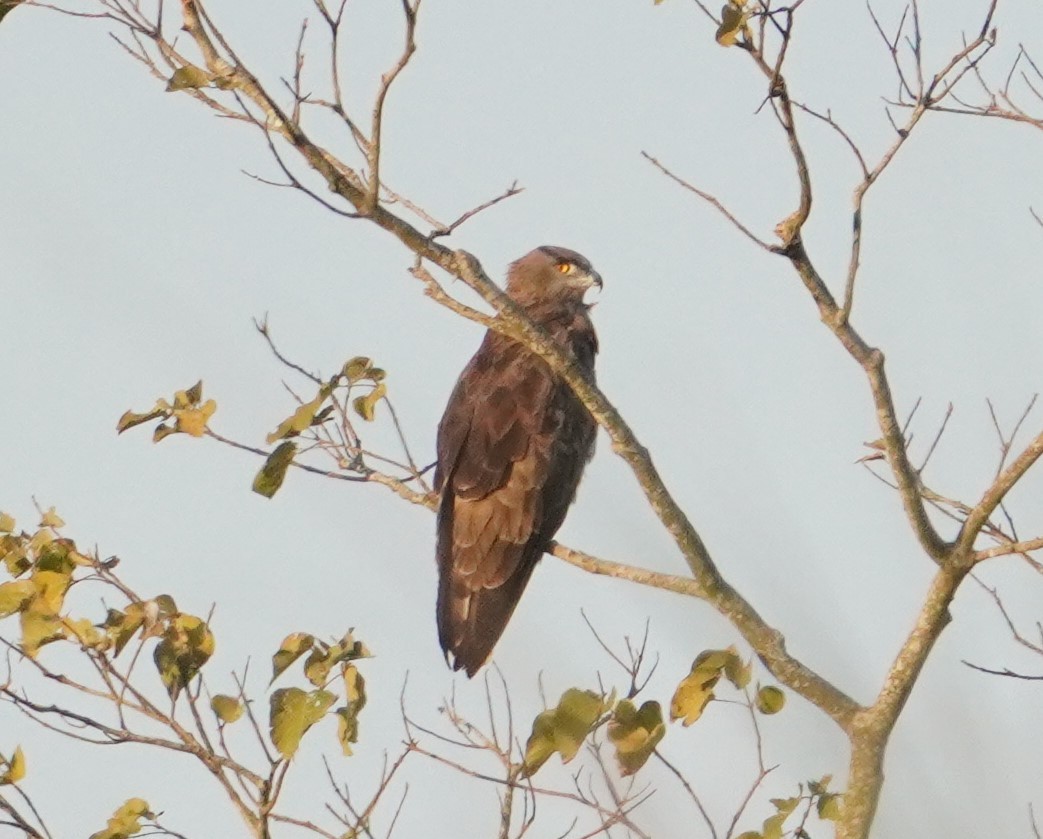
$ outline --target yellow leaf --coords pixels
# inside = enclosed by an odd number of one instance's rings
[[[20,611],[26,606],[36,593],[36,588],[31,580],[21,580],[0,584],[0,618],[6,617]]]
[[[109,638],[86,618],[76,619],[67,618],[63,621],[66,631],[66,636],[72,640],[78,641],[83,648],[98,649],[103,649],[109,644]]]
[[[25,777],[26,771],[26,765],[23,751],[19,745],[15,750],[10,760],[6,761],[6,769],[0,777],[0,785],[16,784]]]
[[[334,711],[338,717],[338,739],[341,745],[343,754],[350,757],[353,753],[352,746],[358,739],[358,717],[367,700],[365,689],[365,682],[361,674],[353,664],[345,664],[342,669],[347,704]]]
[[[43,528],[44,527],[59,528],[63,527],[65,523],[56,512],[54,507],[52,505],[43,515],[39,527]]]
[[[706,706],[714,697],[713,689],[722,675],[730,671],[741,682],[743,667],[734,647],[724,650],[707,650],[700,653],[694,661],[689,675],[678,685],[671,702],[670,720],[681,719],[684,726],[689,726],[698,720]]]
[[[60,618],[48,610],[39,608],[35,600],[26,608],[20,612],[21,640],[21,648],[25,655],[31,658],[35,658],[40,648],[46,644],[59,640],[63,637],[63,632]]]
[[[314,638],[311,634],[298,632],[290,634],[283,639],[278,650],[272,657],[273,672],[270,684],[295,661],[312,649]]]
[[[275,431],[269,434],[266,439],[269,444],[281,439],[297,436],[311,426],[319,409],[332,392],[332,388],[328,385],[323,385],[314,399],[299,406],[291,416],[280,423]]]
[[[31,553],[38,553],[47,545],[55,541],[55,535],[50,529],[44,528],[40,528],[31,538],[28,543],[28,548]]]
[[[15,529],[16,524],[14,518],[8,514],[0,512],[0,532],[8,533],[12,533]]]
[[[380,382],[367,394],[355,398],[352,403],[355,410],[365,421],[372,421],[375,417],[375,412],[376,404],[386,395],[387,389],[384,383]]]
[[[0,537],[0,557],[12,577],[18,577],[33,566],[27,555],[27,539],[9,534],[5,534]]]
[[[37,570],[32,575],[30,579],[36,591],[34,603],[34,608],[39,608],[53,614],[57,614],[60,610],[71,580],[69,575],[57,571]]]
[[[133,797],[120,806],[108,820],[106,830],[93,833],[89,839],[128,839],[142,830],[141,818],[155,818],[154,814],[150,812],[148,804],[145,800]]]
[[[68,558],[75,566],[82,567],[94,567],[94,561],[89,557],[71,548],[68,553]]]
[[[204,435],[209,418],[213,415],[217,407],[216,400],[211,399],[197,408],[187,408],[177,409],[173,412],[176,419],[175,430],[196,437],[200,437]]]
[[[630,700],[621,700],[613,711],[612,717],[608,725],[608,737],[615,747],[617,759],[622,776],[630,776],[646,763],[663,737],[666,731],[661,708],[658,702],[646,701],[638,710]]]
[[[788,815],[784,813],[778,813],[765,819],[762,825],[762,833],[763,839],[782,839],[784,824]]]

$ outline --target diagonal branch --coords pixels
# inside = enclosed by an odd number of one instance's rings
[[[998,477],[979,502],[970,512],[964,522],[956,541],[956,550],[959,554],[968,553],[973,549],[974,541],[995,510],[1003,501],[1007,494],[1039,458],[1043,453],[1043,432],[1039,433],[1025,448],[1021,453]]]

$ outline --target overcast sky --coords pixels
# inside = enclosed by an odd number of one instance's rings
[[[282,349],[305,367],[331,373],[352,355],[368,355],[388,371],[388,388],[418,459],[432,461],[435,429],[456,376],[481,339],[481,329],[434,305],[407,271],[412,257],[377,229],[336,217],[299,194],[251,181],[241,170],[278,178],[259,132],[215,117],[186,94],[168,93],[109,38],[104,24],[23,7],[0,26],[2,97],[0,188],[0,508],[31,524],[34,499],[61,512],[70,537],[123,559],[120,571],[139,593],[172,593],[184,610],[205,614],[216,601],[211,687],[230,692],[229,672],[253,656],[255,696],[262,697],[268,657],[291,630],[338,637],[351,625],[377,656],[362,664],[370,692],[356,757],[341,758],[328,722],[305,742],[285,796],[293,811],[322,817],[322,753],[362,797],[401,738],[398,699],[407,670],[409,712],[432,727],[450,690],[473,713],[482,711],[485,688],[445,669],[434,630],[433,516],[376,486],[344,484],[294,472],[271,502],[248,491],[258,461],[212,442],[176,437],[154,447],[146,428],[115,437],[116,418],[200,379],[219,406],[213,428],[255,446],[294,408],[277,365],[250,323],[266,313]],[[531,247],[558,243],[586,254],[606,281],[593,315],[600,335],[599,382],[636,431],[728,578],[786,638],[788,649],[858,700],[871,702],[921,603],[932,571],[905,522],[897,496],[855,463],[878,433],[867,386],[784,261],[755,248],[709,207],[667,180],[639,155],[643,149],[722,200],[763,238],[795,207],[796,181],[760,77],[743,54],[714,44],[712,27],[691,2],[425,2],[416,54],[389,101],[382,172],[388,184],[442,218],[452,218],[519,181],[525,192],[467,223],[449,242],[477,255],[494,278]],[[1028,210],[1043,207],[1040,133],[1029,127],[932,114],[868,197],[855,324],[886,356],[900,414],[922,396],[912,451],[919,460],[951,400],[955,414],[925,477],[933,488],[973,503],[992,478],[998,450],[985,399],[1011,424],[1043,382],[1039,269],[1043,232]],[[969,581],[892,739],[876,836],[1030,837],[1029,802],[1041,807],[1039,684],[991,678],[964,667],[961,660],[1042,672],[1041,663],[1019,651],[993,604]],[[538,676],[552,702],[567,686],[626,685],[584,625],[581,608],[610,642],[649,630],[661,661],[646,696],[666,702],[698,651],[740,642],[737,633],[705,604],[588,575],[550,558],[541,564],[496,653],[523,728],[540,709]],[[81,746],[41,732],[0,706],[0,753],[22,743],[30,764],[26,784],[58,837],[87,835],[126,797],[144,796],[171,827],[194,839],[243,834],[235,812],[189,759]],[[806,3],[788,61],[792,95],[832,114],[874,160],[894,138],[880,98],[895,94],[894,70],[861,4]],[[603,436],[560,539],[595,555],[679,574],[686,567]],[[663,745],[725,826],[754,770],[753,738],[736,708],[720,705],[690,730],[671,728]],[[802,779],[846,772],[845,743],[828,720],[795,696],[782,714],[763,722],[768,762],[779,764],[742,829],[752,829]],[[494,788],[416,758],[397,836],[493,836],[499,819]],[[836,292],[846,266],[855,160],[827,126],[802,119],[816,199],[806,238],[813,259]],[[244,60],[273,88],[289,73],[300,20],[312,6],[221,0],[209,8]],[[349,3],[348,100],[362,111],[401,40],[397,1]],[[935,69],[979,23],[985,2],[923,3],[927,66]],[[1043,9],[1028,0],[1004,0],[991,78],[1002,80],[1020,40],[1043,57]],[[653,768],[647,778],[660,789],[636,818],[653,836],[704,835],[675,781]],[[1013,559],[981,569],[1028,630],[1043,611],[1038,578]],[[1010,502],[1022,537],[1043,533],[1043,470],[1036,470]],[[547,804],[537,836],[560,835],[572,816]],[[351,140],[326,126],[319,134],[351,162]],[[321,42],[314,41],[312,86],[324,96]],[[892,27],[902,4],[873,4]],[[378,422],[373,443],[392,439]]]

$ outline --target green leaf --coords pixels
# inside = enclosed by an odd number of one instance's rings
[[[788,816],[796,809],[801,800],[798,796],[784,799],[770,799],[771,804],[775,807],[778,812]]]
[[[126,839],[140,832],[143,827],[141,819],[152,819],[156,816],[149,810],[148,802],[139,798],[131,798],[117,809],[107,823],[106,829],[92,834],[90,839]]]
[[[735,838],[738,839],[763,839],[762,834],[756,831],[746,831]]]
[[[15,519],[8,514],[0,512],[0,532],[5,533],[12,533],[15,529],[16,524]]]
[[[215,646],[214,636],[202,619],[188,614],[179,614],[170,620],[154,653],[154,662],[171,699],[175,699],[182,688],[186,687],[214,652]]]
[[[540,714],[535,718],[530,736],[527,742],[524,760],[524,773],[527,777],[532,775],[556,752],[560,754],[563,763],[569,762],[576,754],[583,741],[611,704],[598,693],[571,688],[562,695],[557,706]]]
[[[773,686],[764,686],[759,689],[756,696],[756,707],[762,714],[771,715],[781,711],[785,703],[785,695],[783,691],[777,687]]]
[[[270,454],[254,479],[252,486],[253,491],[267,498],[272,498],[281,486],[285,478],[286,473],[294,458],[297,450],[296,444],[291,441],[284,441]]]
[[[311,649],[315,639],[311,634],[298,632],[286,636],[282,642],[279,649],[272,657],[273,672],[269,685],[295,661]]]
[[[842,795],[835,793],[827,793],[820,795],[816,802],[817,812],[820,819],[834,821],[840,820],[841,812],[841,805]]]
[[[666,730],[661,707],[657,701],[646,701],[638,709],[630,700],[621,700],[616,706],[608,725],[608,737],[615,747],[617,759],[622,776],[632,775],[646,763],[665,734]]]
[[[185,89],[196,89],[208,86],[210,82],[210,75],[204,70],[189,63],[175,70],[166,87],[166,92],[173,92]]]
[[[367,700],[365,689],[365,680],[353,664],[345,664],[342,670],[347,701],[346,705],[335,710],[338,717],[338,736],[344,756],[351,756],[353,752],[350,746],[358,741],[358,715],[365,705]]]
[[[30,579],[0,584],[0,618],[6,617],[22,610],[32,599],[36,592],[36,588]]]
[[[335,694],[324,690],[319,690],[308,692],[295,687],[274,690],[270,698],[270,733],[272,741],[279,753],[287,760],[291,759],[296,752],[303,736],[313,725],[321,719],[336,699]]]
[[[211,700],[211,708],[221,723],[226,724],[233,723],[240,719],[244,712],[244,705],[238,698],[226,695],[216,695]]]
[[[4,760],[6,767],[4,771],[0,776],[0,786],[5,785],[16,784],[25,777],[26,771],[26,764],[24,754],[20,746],[17,746],[9,762]]]
[[[732,46],[738,43],[739,36],[748,33],[747,23],[749,16],[741,2],[737,3],[732,0],[723,7],[721,12],[722,20],[715,34],[716,41],[723,46]]]
[[[374,420],[376,404],[386,395],[387,389],[384,383],[380,382],[368,393],[362,396],[356,397],[353,401],[353,407],[356,412],[363,419],[368,422]]]

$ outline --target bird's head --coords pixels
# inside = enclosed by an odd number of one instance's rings
[[[581,303],[585,292],[593,286],[602,287],[602,278],[586,258],[575,251],[562,247],[545,245],[537,248],[510,265],[508,273],[507,290],[509,296],[522,305],[544,302],[559,302],[563,304]]]

